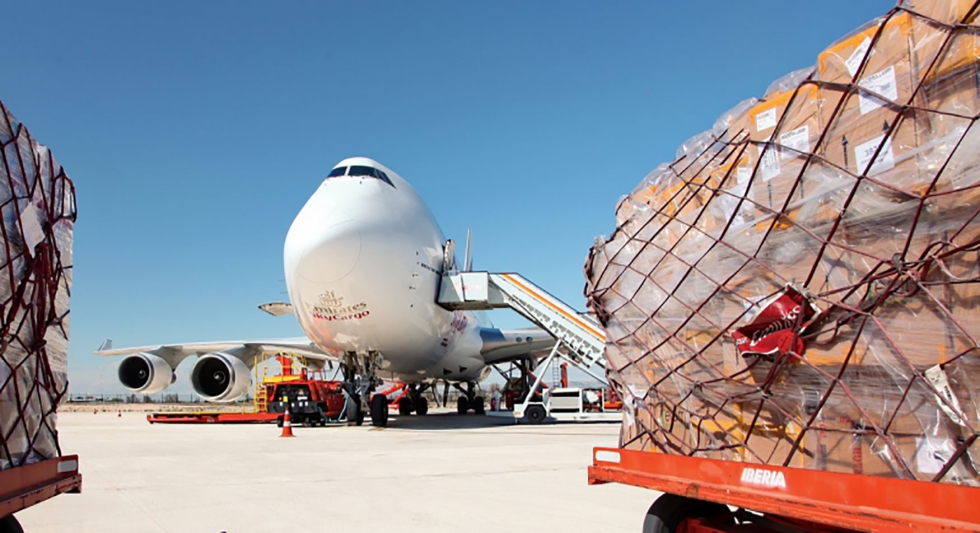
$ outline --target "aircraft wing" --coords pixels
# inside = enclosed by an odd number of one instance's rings
[[[541,328],[519,328],[511,329],[489,328],[481,328],[480,333],[483,344],[481,354],[486,364],[493,364],[507,362],[529,357],[541,357],[540,352],[544,352],[545,357],[553,347],[556,341],[551,335]]]
[[[276,317],[294,313],[293,307],[291,303],[281,302],[272,302],[264,304],[258,306],[260,310],[264,311],[271,315]]]
[[[317,347],[306,337],[295,337],[291,338],[266,339],[235,341],[204,342],[173,344],[164,344],[114,349],[111,340],[106,340],[94,354],[101,356],[113,356],[126,355],[144,352],[159,353],[163,352],[172,357],[183,358],[192,355],[203,355],[208,353],[225,351],[238,347],[244,347],[258,355],[262,353],[283,351],[316,360],[336,360],[336,358]]]

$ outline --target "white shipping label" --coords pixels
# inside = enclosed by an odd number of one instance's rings
[[[932,437],[916,437],[916,466],[919,473],[926,474],[938,474],[952,455],[952,451],[949,446],[948,439],[944,439]]]
[[[22,222],[24,243],[26,250],[32,258],[34,255],[35,247],[44,240],[45,235],[39,219],[40,212],[29,200],[24,206],[23,210],[20,217]]]
[[[756,124],[756,131],[759,132],[775,127],[777,121],[775,108],[772,108],[761,113],[755,114]]]
[[[894,66],[890,66],[885,69],[861,80],[858,84],[861,87],[878,94],[890,100],[894,101],[898,99],[897,84]],[[863,91],[859,91],[859,107],[862,115],[866,114],[871,111],[885,105],[884,101]]]
[[[948,415],[953,423],[965,426],[960,403],[950,387],[947,377],[943,369],[938,364],[924,371],[925,376],[935,388],[937,392],[937,402],[942,410]]]
[[[884,134],[855,147],[855,151],[856,169],[859,174],[863,173],[867,170],[868,175],[890,169],[894,167],[894,157],[892,151],[891,138],[885,143],[870,169],[866,168],[871,160],[885,136]]]
[[[780,151],[781,153],[781,159],[789,159],[809,152],[809,135],[808,124],[780,135],[779,142],[783,147]]]
[[[759,145],[760,155],[760,169],[763,182],[767,182],[779,174],[780,170],[780,165],[778,153],[778,149],[774,146]]]
[[[752,173],[751,169],[747,167],[738,167],[736,171],[736,179],[738,184],[743,184],[747,182],[750,178]]]
[[[858,47],[854,51],[845,62],[845,65],[852,77],[855,75],[870,47],[871,39],[866,37]]]

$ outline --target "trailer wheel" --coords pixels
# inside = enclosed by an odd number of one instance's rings
[[[527,407],[524,414],[524,417],[527,422],[531,424],[541,424],[545,419],[547,414],[543,406],[535,404]]]
[[[15,515],[9,515],[0,520],[0,533],[24,533],[24,531],[20,524],[14,516]]]
[[[370,408],[372,421],[372,425],[376,427],[387,427],[389,408],[387,398],[381,394],[375,394],[370,401]]]
[[[644,520],[642,533],[674,533],[682,521],[687,518],[707,518],[729,513],[728,507],[717,503],[693,499],[672,494],[662,494],[651,506]]]
[[[280,416],[280,417],[277,418],[276,423],[277,427],[281,428],[282,427],[283,427],[284,422],[284,418]]]

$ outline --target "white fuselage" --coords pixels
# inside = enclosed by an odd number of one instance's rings
[[[288,232],[284,247],[285,280],[293,309],[304,332],[318,346],[331,355],[380,353],[383,358],[382,371],[409,382],[441,378],[472,381],[484,375],[486,367],[479,354],[482,344],[474,313],[447,311],[435,302],[444,265],[445,239],[431,212],[409,183],[379,163],[366,158],[350,158],[336,165],[334,174],[347,169],[346,174],[326,178],[298,214]]]

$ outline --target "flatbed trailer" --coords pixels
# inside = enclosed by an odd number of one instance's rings
[[[267,423],[276,422],[282,415],[281,413],[259,412],[250,413],[220,412],[159,412],[146,415],[149,423],[179,423],[183,424],[192,423]]]
[[[0,472],[0,531],[18,531],[19,527],[13,514],[62,493],[80,493],[82,485],[82,476],[78,471],[79,462],[77,454],[46,460],[28,465],[13,467]]]
[[[588,472],[590,484],[619,483],[665,492],[651,507],[644,522],[644,533],[674,533],[769,532],[916,531],[980,532],[980,488],[934,482],[917,481],[755,464],[610,448],[593,448],[593,463]],[[734,513],[725,505],[739,508]]]

